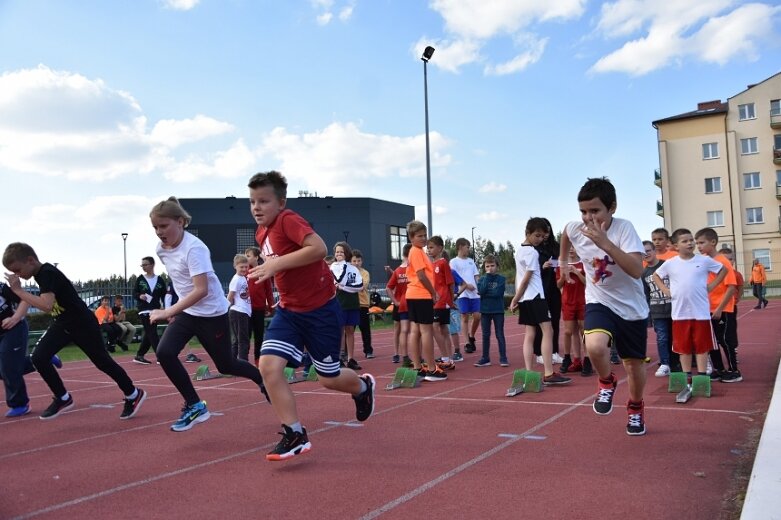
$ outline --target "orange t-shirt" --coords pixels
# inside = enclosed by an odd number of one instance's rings
[[[735,273],[737,285],[735,296],[733,300],[733,305],[737,305],[742,296],[742,292],[744,287],[745,281],[744,277],[739,271],[735,270]]]
[[[104,319],[107,317],[106,321],[109,323],[114,322],[113,311],[109,308],[105,308],[101,306],[95,310],[95,315],[97,319],[99,324],[104,323]]]
[[[420,281],[417,274],[418,271],[424,270],[426,276],[433,287],[433,263],[423,249],[418,247],[412,247],[410,251],[407,269],[407,276],[408,282],[406,296],[407,300],[414,299],[432,299],[432,295],[429,291]]]
[[[667,260],[672,258],[678,256],[678,252],[674,250],[668,250],[662,253],[657,253],[656,257],[661,260]]]
[[[717,287],[709,293],[710,311],[713,312],[721,303],[729,286],[736,286],[738,285],[734,269],[728,259],[723,254],[717,254],[713,259],[721,263],[728,270],[727,275]],[[730,297],[730,300],[723,309],[724,312],[734,312],[735,299]],[[716,278],[717,274],[709,273],[708,280],[709,284]]]

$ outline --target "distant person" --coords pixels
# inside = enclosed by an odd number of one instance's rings
[[[370,283],[370,274],[363,266],[364,259],[363,254],[359,249],[353,249],[351,262],[359,271],[363,281],[363,288],[359,295],[359,327],[361,334],[364,355],[368,360],[375,357],[372,344],[371,326],[369,312],[370,304],[370,300],[368,291]]]
[[[670,234],[666,228],[661,227],[653,230],[651,234],[651,241],[655,250],[655,255],[657,259],[663,261],[678,256],[678,253],[670,239]]]
[[[463,331],[467,336],[467,340],[464,345],[464,352],[471,353],[476,352],[475,335],[480,325],[480,306],[479,295],[477,291],[477,284],[479,276],[479,271],[474,261],[470,256],[471,244],[466,238],[458,238],[455,243],[457,256],[450,260],[450,266],[452,271],[457,273],[466,284],[466,288],[461,293],[456,301],[461,317]],[[460,345],[454,345],[456,349],[460,351]]]
[[[120,336],[118,341],[122,344],[127,345],[131,344],[136,332],[135,326],[127,320],[126,310],[124,304],[124,299],[122,295],[116,295],[114,298],[114,303],[112,307],[112,312],[114,316],[114,322],[120,327],[121,331]]]
[[[236,254],[233,261],[235,273],[230,282],[227,298],[230,304],[229,313],[229,320],[231,332],[231,350],[234,357],[248,362],[249,350],[249,335],[252,310],[247,274],[249,269],[249,260],[244,254]]]
[[[563,360],[559,353],[560,326],[562,306],[562,296],[557,284],[557,269],[559,265],[559,245],[555,238],[550,221],[546,218],[542,218],[547,228],[542,242],[535,249],[539,252],[540,272],[544,296],[551,318],[552,336],[551,340],[553,349],[552,362],[559,365]],[[534,352],[536,356],[541,356],[541,344],[543,335],[541,329],[537,326],[534,344]]]
[[[758,301],[754,309],[760,309],[768,306],[768,301],[765,296],[766,294],[766,286],[767,280],[766,271],[764,266],[759,259],[754,259],[751,273],[749,281],[752,286],[753,295]]]
[[[369,373],[359,377],[352,369],[341,369],[339,363],[341,330],[339,305],[335,298],[335,286],[329,268],[324,261],[327,249],[322,239],[301,216],[285,207],[287,199],[287,181],[279,172],[272,172],[255,174],[248,183],[251,210],[257,224],[256,240],[266,261],[249,272],[250,282],[274,277],[280,300],[262,346],[259,366],[267,385],[275,413],[283,426],[282,439],[265,457],[271,461],[282,461],[311,450],[311,444],[297,413],[295,397],[283,371],[290,364],[297,366],[301,363],[305,348],[310,356],[320,384],[327,388],[352,395],[355,404],[357,421],[365,421],[373,414],[375,380]]]
[[[265,322],[266,318],[273,316],[275,303],[273,293],[272,281],[268,279],[261,283],[249,283],[250,299],[252,309],[252,313],[250,322],[251,332],[253,339],[253,348],[254,364],[257,366],[264,337],[266,323]],[[251,246],[244,251],[249,261],[250,270],[263,262],[259,247]]]
[[[402,262],[400,266],[393,271],[389,280],[386,286],[387,293],[391,299],[393,306],[392,317],[394,324],[394,355],[392,359],[392,363],[399,363],[403,356],[403,366],[408,368],[412,367],[412,362],[408,355],[409,318],[406,300],[406,290],[408,282],[406,272],[408,261],[409,252],[412,246],[409,242],[403,246],[402,255]]]
[[[121,342],[119,338],[123,330],[115,322],[113,312],[110,306],[110,298],[107,296],[102,296],[99,307],[94,312],[95,316],[99,324],[100,329],[106,336],[106,340],[105,347],[108,352],[115,352],[115,345],[119,346],[124,351],[128,351],[128,345]]]
[[[644,363],[646,354],[648,307],[641,279],[643,271],[642,256],[645,251],[641,240],[630,221],[613,217],[617,207],[616,189],[607,178],[591,178],[583,185],[577,196],[581,220],[568,223],[561,236],[561,255],[567,254],[571,245],[582,260],[586,274],[586,313],[584,323],[586,350],[599,377],[598,390],[592,409],[599,415],[607,415],[612,411],[614,394],[619,381],[610,366],[610,346],[615,345],[628,377],[627,434],[631,436],[645,435],[646,431],[643,395],[646,379]],[[565,264],[561,276],[568,275],[569,267]]]
[[[671,371],[680,371],[680,364],[677,353],[672,351],[672,340],[673,326],[671,297],[660,290],[655,282],[654,274],[665,261],[658,258],[655,246],[652,241],[642,241],[645,249],[644,262],[646,266],[643,272],[644,287],[650,311],[650,318],[656,335],[657,351],[659,358],[659,367],[655,373],[655,377],[668,377]],[[669,288],[669,278],[665,277],[661,282]]]
[[[432,236],[427,243],[427,251],[433,263],[433,282],[438,298],[434,306],[434,321],[432,329],[435,341],[440,350],[441,358],[437,365],[444,370],[455,370],[455,363],[452,359],[452,345],[449,332],[450,316],[450,309],[455,306],[453,299],[454,289],[454,283],[452,273],[444,251],[444,240],[439,236]]]
[[[45,420],[52,419],[74,406],[74,400],[65,387],[62,380],[52,364],[53,356],[70,343],[76,344],[96,367],[107,375],[119,386],[124,396],[124,405],[119,419],[129,419],[135,415],[146,398],[146,392],[136,387],[125,371],[106,351],[98,323],[93,314],[82,300],[69,280],[54,265],[40,262],[33,248],[26,244],[17,242],[7,246],[3,256],[3,264],[12,274],[5,276],[10,288],[20,300],[42,311],[51,313],[54,319],[38,343],[32,355],[32,363],[54,395],[51,405],[39,416]],[[34,295],[24,290],[19,279],[29,279],[34,277],[40,289],[40,295]]]
[[[159,340],[157,325],[151,323],[149,317],[151,311],[162,307],[167,290],[165,280],[154,273],[155,261],[153,257],[148,256],[141,259],[141,267],[144,273],[136,279],[133,295],[137,303],[138,313],[143,329],[143,336],[136,355],[133,360],[136,363],[147,365],[152,364],[144,357],[150,348],[156,353]]]
[[[493,323],[495,336],[497,341],[500,366],[505,367],[509,366],[509,361],[507,356],[504,329],[504,296],[506,285],[506,280],[504,276],[497,273],[498,263],[494,255],[486,255],[483,262],[485,273],[478,281],[478,289],[481,305],[480,309],[482,337],[482,357],[474,366],[480,367],[491,366],[490,347],[491,324]]]
[[[336,284],[336,298],[342,310],[342,323],[343,327],[342,344],[346,351],[346,367],[357,371],[362,368],[354,358],[354,331],[360,320],[360,305],[359,294],[363,288],[364,282],[358,269],[352,265],[352,250],[347,242],[341,241],[335,244],[333,250],[334,261],[329,267]]]
[[[163,310],[157,309],[151,312],[150,319],[153,323],[169,321],[158,346],[157,358],[166,375],[184,399],[181,416],[169,427],[172,431],[183,432],[208,419],[210,415],[205,401],[201,400],[178,356],[190,339],[196,337],[214,362],[217,370],[223,374],[239,376],[253,381],[265,396],[266,392],[258,369],[247,362],[233,357],[231,353],[228,305],[222,286],[213,269],[209,250],[202,241],[185,230],[192,219],[174,196],[153,206],[150,212],[151,223],[159,240],[155,253],[165,266],[170,277],[179,294],[177,303]]]
[[[593,370],[582,340],[585,311],[585,273],[582,262],[572,247],[566,260],[569,276],[561,276],[561,266],[556,267],[557,286],[561,292],[562,308],[562,316],[564,324],[564,339],[563,343],[564,353],[560,369],[561,374],[572,372],[581,372],[582,376],[593,376]]]

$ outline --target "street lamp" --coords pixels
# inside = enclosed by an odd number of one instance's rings
[[[435,49],[428,45],[424,50],[421,59],[424,65],[424,93],[425,115],[425,130],[426,152],[426,170],[427,192],[427,204],[428,232],[429,236],[433,236],[432,206],[431,197],[431,184],[430,161],[429,125],[428,110],[427,81],[427,64],[433,55]]]
[[[122,233],[121,235],[123,240],[123,244],[124,266],[124,278],[125,286],[127,286],[127,263],[126,244],[128,233]]]

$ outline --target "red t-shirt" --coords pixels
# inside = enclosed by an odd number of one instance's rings
[[[279,306],[294,312],[307,312],[321,307],[335,296],[335,288],[332,276],[328,266],[322,258],[310,264],[276,273],[274,278],[280,299]],[[301,249],[305,238],[315,232],[301,216],[289,209],[284,209],[276,218],[268,228],[259,226],[256,232],[256,240],[265,258],[280,257]]]
[[[569,281],[563,284],[562,291],[562,305],[573,308],[585,308],[585,285],[580,278],[573,274],[569,274]],[[571,269],[579,271],[585,276],[585,273],[582,262],[578,262],[569,265]],[[557,280],[560,280],[560,269],[558,266],[555,271]]]
[[[452,300],[454,280],[452,274],[449,264],[444,258],[440,258],[433,263],[434,279],[434,288],[438,295],[438,300],[434,305],[434,309],[447,309],[454,306]]]
[[[271,309],[274,303],[273,296],[273,290],[271,280],[268,279],[258,284],[253,280],[248,280],[251,303],[251,308],[254,310],[263,311]]]
[[[406,290],[408,282],[406,272],[406,266],[400,266],[394,270],[386,287],[392,291],[395,299],[400,302],[398,308],[398,312],[407,312],[406,294]]]

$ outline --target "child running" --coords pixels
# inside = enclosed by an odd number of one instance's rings
[[[167,320],[169,323],[158,345],[157,358],[166,375],[185,400],[180,418],[171,425],[170,429],[175,432],[183,432],[208,419],[210,415],[205,402],[199,396],[193,386],[188,373],[178,358],[179,354],[192,338],[196,337],[215,363],[216,369],[221,373],[250,379],[258,385],[262,393],[266,394],[259,371],[249,363],[232,356],[228,312],[229,305],[219,280],[213,270],[209,250],[202,241],[185,230],[192,219],[174,196],[153,206],[150,215],[151,223],[160,241],[156,249],[157,255],[165,266],[179,296],[178,302],[163,310],[155,309],[150,312],[150,321],[154,323]]]
[[[298,416],[295,398],[283,370],[290,364],[296,366],[301,365],[304,347],[310,355],[321,384],[326,388],[352,394],[356,408],[356,420],[366,421],[373,414],[375,379],[368,373],[360,377],[352,369],[341,369],[339,365],[341,329],[340,308],[335,296],[333,277],[324,259],[328,249],[322,239],[300,215],[286,208],[287,181],[278,171],[255,174],[248,183],[251,210],[257,225],[256,240],[266,261],[249,272],[250,283],[259,283],[273,276],[280,297],[277,310],[266,333],[259,363],[275,412],[282,423],[282,438],[273,450],[266,455],[268,461],[282,461],[311,450],[311,444]]]
[[[124,404],[120,419],[129,419],[135,415],[146,398],[146,392],[136,387],[125,371],[106,351],[99,325],[93,314],[79,296],[72,284],[59,269],[48,263],[41,263],[32,247],[27,244],[18,242],[8,245],[3,256],[3,264],[12,274],[5,275],[9,287],[20,300],[42,311],[52,313],[54,320],[39,341],[32,355],[32,363],[54,395],[51,405],[39,416],[44,420],[52,419],[74,406],[74,401],[52,363],[53,356],[70,343],[75,343],[98,369],[107,374],[119,387],[124,395]],[[19,279],[31,279],[33,276],[40,289],[40,295],[35,295],[24,290]]]

